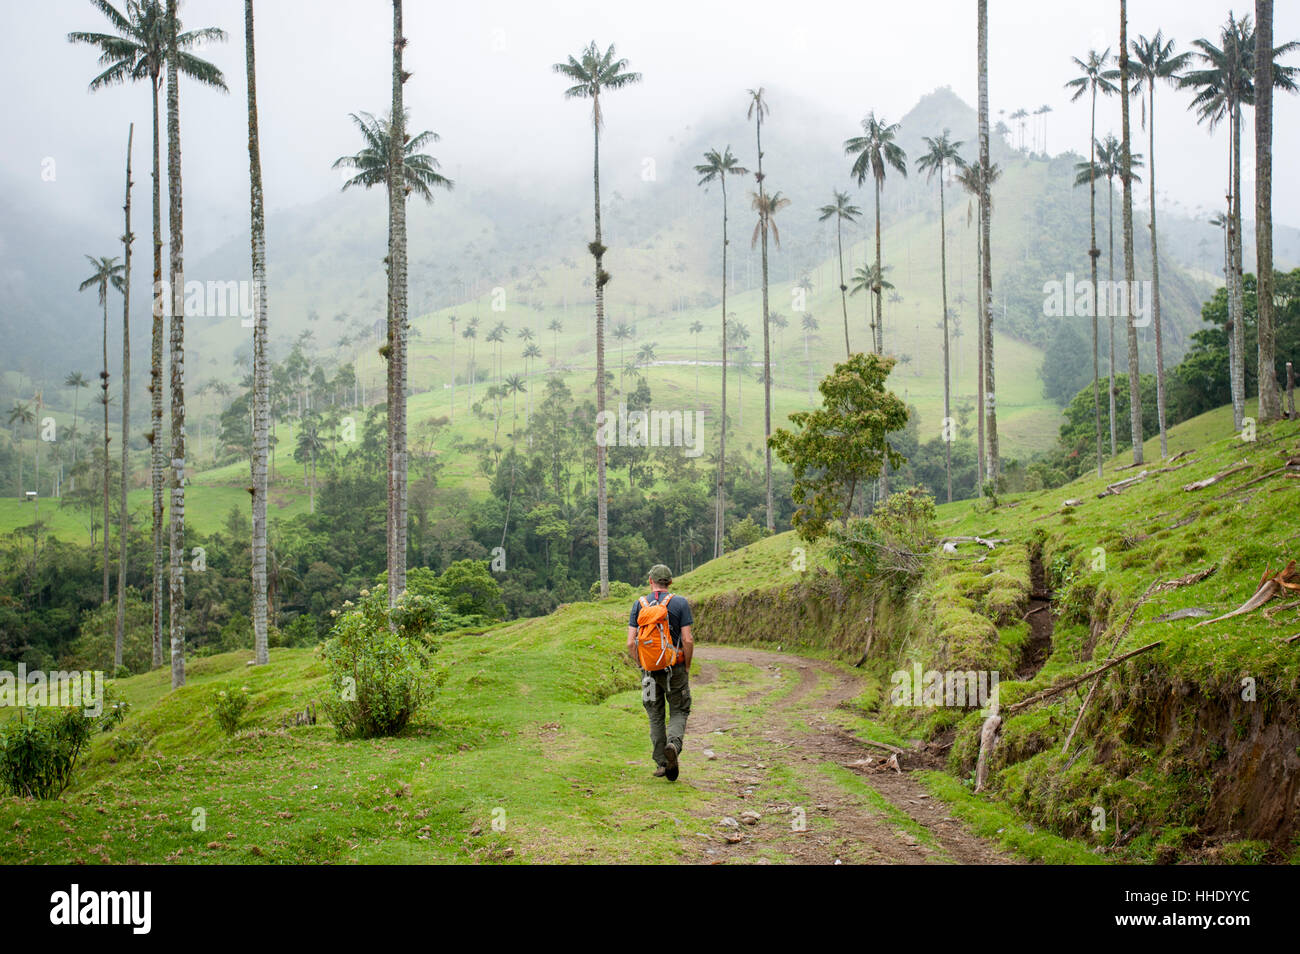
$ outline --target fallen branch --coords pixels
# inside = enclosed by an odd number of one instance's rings
[[[1272,477],[1287,471],[1287,467],[1283,466],[1275,469],[1252,479],[1233,489],[1217,496],[1212,499],[1222,499],[1235,494],[1246,488]]]
[[[1271,621],[1275,614],[1300,607],[1300,600],[1298,600],[1265,609],[1262,614]]]
[[[873,746],[890,752],[895,755],[907,754],[905,749],[897,747],[884,743],[858,737],[855,736],[855,740],[865,745]]]
[[[1262,606],[1280,593],[1283,589],[1300,590],[1300,575],[1295,570],[1296,561],[1292,560],[1287,566],[1271,577],[1267,568],[1254,595],[1235,610],[1217,617],[1197,623],[1197,627],[1207,625],[1248,613]]]
[[[1137,475],[1137,476],[1113,483],[1107,486],[1104,491],[1098,494],[1098,498],[1102,498],[1109,495],[1116,495],[1134,484],[1141,481],[1150,475],[1150,471],[1144,470]]]
[[[1287,643],[1292,643],[1300,640],[1300,633],[1297,633],[1283,641]]]
[[[1063,744],[1062,755],[1066,754],[1100,682],[1098,679],[1092,683],[1088,694],[1080,708],[1073,725]],[[1097,671],[1093,675],[1097,674],[1110,668],[1127,659],[1161,645],[1162,641],[1156,641],[1119,657]]]
[[[1103,673],[1124,661],[1162,644],[1163,640],[1158,640],[1111,660],[1102,666],[1061,683],[1056,684],[1005,708],[1005,715],[1009,716],[1039,702],[1051,698]]]
[[[1244,461],[1239,464],[1210,477],[1184,485],[1182,489],[1186,492],[1190,492],[1206,488],[1238,472],[1248,469],[1251,465]]]
[[[977,536],[958,536],[942,538],[941,544],[949,553],[954,551],[948,550],[949,544],[953,545],[954,549],[956,544],[963,543],[976,543],[985,546],[990,550],[994,549],[996,544],[1009,542],[1008,538],[989,538]]]
[[[1211,565],[1183,576],[1156,584],[1153,590],[1151,594],[1179,588],[1197,583],[1213,574],[1217,569],[1217,565]]]

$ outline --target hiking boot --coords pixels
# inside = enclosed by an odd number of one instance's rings
[[[653,774],[653,777],[664,777],[667,771],[666,767],[662,765],[656,767],[656,769]]]
[[[669,781],[675,781],[679,776],[678,753],[677,747],[671,743],[665,746],[664,752],[666,761],[665,775]]]

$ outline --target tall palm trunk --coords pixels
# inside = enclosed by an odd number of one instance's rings
[[[1123,188],[1122,213],[1127,307],[1126,318],[1128,353],[1128,370],[1130,397],[1130,423],[1134,465],[1144,461],[1139,357],[1137,331],[1134,316],[1132,292],[1135,280],[1134,246],[1132,208],[1131,143],[1129,112],[1129,65],[1127,37],[1127,0],[1120,0],[1120,54],[1122,153],[1122,182]]]
[[[1109,365],[1109,432],[1111,457],[1117,456],[1117,399],[1115,353],[1115,316],[1112,310],[1109,315],[1108,357]],[[1113,183],[1108,176],[1108,286],[1113,287],[1114,278],[1113,205]]]
[[[1096,152],[1095,117],[1097,89],[1095,82],[1092,86],[1091,110],[1089,176],[1090,196],[1090,245],[1089,250],[1092,292],[1091,326],[1094,379],[1093,384],[1094,410],[1096,434],[1097,476],[1103,476],[1103,454],[1099,391],[1099,337],[1098,314],[1099,303],[1098,288],[1098,260],[1100,252],[1096,240],[1096,191],[1095,187],[1096,165]]]
[[[184,331],[183,220],[179,118],[176,0],[167,0],[166,17],[168,39],[167,100],[170,270],[172,296],[170,334],[171,446],[169,521],[169,604],[172,689],[185,684],[184,647],[184,540],[185,464]]]
[[[719,458],[715,521],[714,558],[720,557],[723,553],[725,530],[725,477],[727,410],[727,313],[726,305],[727,289],[727,252],[728,246],[727,227],[728,221],[725,182],[725,171],[720,177],[723,205],[722,256],[722,392]]]
[[[1264,56],[1256,55],[1255,66],[1256,242],[1257,270],[1258,417],[1262,423],[1282,418],[1281,394],[1275,374],[1276,346],[1274,325],[1271,186],[1273,123],[1272,96],[1273,0],[1256,0],[1256,51],[1266,51]]]
[[[875,329],[875,350],[878,355],[883,355],[883,282],[880,197],[881,180],[874,177],[875,213],[875,262],[874,297],[876,306]],[[889,474],[887,454],[882,454],[882,464],[879,482],[879,499],[882,503],[888,497],[888,484]]]
[[[996,409],[996,399],[993,338],[991,261],[991,221],[988,80],[987,37],[987,0],[978,0],[977,20],[980,161],[983,177],[980,200],[981,206],[981,306],[984,313],[985,357],[984,365],[985,387],[986,440],[988,460],[986,474],[996,490],[1000,469]]]
[[[114,673],[122,666],[125,620],[125,593],[128,558],[129,514],[127,502],[128,478],[128,450],[130,419],[130,321],[131,248],[134,237],[131,232],[130,218],[131,196],[131,157],[133,142],[133,122],[129,125],[127,155],[124,212],[125,225],[123,239],[124,253],[122,394],[121,447],[121,470],[118,579],[117,584],[117,607],[114,650]]]
[[[842,220],[837,216],[836,224],[838,257],[844,328],[846,351],[846,358],[851,358],[852,354],[849,337],[849,328],[847,312],[847,286],[844,279],[844,274],[842,240]]]
[[[949,320],[946,283],[946,218],[943,163],[939,169],[941,234],[940,238],[941,262],[941,291],[943,314],[944,401],[944,431],[945,465],[947,488],[947,502],[952,502],[951,446],[951,404]]]
[[[387,399],[388,403],[388,590],[390,607],[406,589],[407,454],[406,427],[406,309],[407,271],[405,205],[404,148],[405,144],[403,88],[406,77],[403,68],[403,52],[406,41],[402,32],[402,0],[393,0],[393,34],[392,95],[388,174],[389,214],[389,303]]]
[[[984,376],[985,354],[984,328],[985,318],[984,309],[980,306],[977,310],[977,465],[978,496],[983,498],[986,478],[985,467],[985,383]],[[982,219],[982,204],[978,203],[979,207],[977,214],[976,250],[977,254],[977,281],[982,274],[982,230],[978,222]]]
[[[763,336],[764,348],[764,401],[765,417],[764,442],[766,505],[766,528],[769,533],[774,532],[773,489],[772,480],[772,452],[768,442],[771,436],[771,373],[769,309],[768,222],[765,187],[762,169],[761,126],[762,110],[756,110],[756,132],[758,159],[757,173],[760,195],[760,219],[761,241]]]
[[[1149,134],[1148,159],[1152,277],[1151,311],[1154,328],[1156,355],[1157,411],[1160,440],[1161,458],[1168,457],[1168,446],[1166,426],[1166,410],[1162,328],[1159,291],[1158,247],[1157,240],[1154,138],[1154,102],[1155,76],[1151,75],[1148,82],[1149,116],[1148,130]]]
[[[106,281],[103,291],[103,369],[101,373],[101,392],[103,412],[103,469],[102,492],[103,528],[103,567],[101,604],[106,606],[109,602],[110,593],[110,442],[108,409],[109,405],[109,380],[107,339],[108,317],[107,305],[109,285]],[[107,616],[105,622],[105,631],[107,634]]]
[[[595,238],[591,248],[595,262],[595,286],[597,361],[597,403],[598,419],[603,421],[606,406],[605,373],[605,338],[604,285],[608,278],[602,267],[604,248],[602,243],[599,174],[599,124],[595,117],[599,116],[598,100],[593,100],[593,126],[594,136],[593,159],[594,227]],[[606,474],[606,448],[601,440],[597,445],[598,549],[600,593],[602,598],[608,596],[609,586],[608,563],[608,516]]]
[[[254,25],[253,0],[245,0],[245,23],[249,162],[252,272],[256,307],[253,341],[253,448],[251,474],[253,483],[252,506],[252,541],[251,545],[252,607],[256,665],[269,663],[267,621],[267,514],[269,430],[269,372],[267,347],[268,325],[266,290],[264,201],[261,175],[259,129],[256,99]]]
[[[1243,245],[1241,204],[1241,109],[1239,103],[1233,103],[1231,117],[1232,155],[1232,252],[1233,296],[1236,306],[1236,319],[1233,324],[1232,335],[1234,348],[1233,361],[1237,371],[1233,388],[1234,426],[1239,431],[1243,425],[1245,413],[1245,335],[1244,300]]]
[[[153,120],[152,161],[153,296],[152,302],[150,384],[150,436],[152,543],[151,589],[152,605],[152,647],[151,668],[160,668],[163,663],[164,584],[167,555],[163,523],[164,503],[163,386],[163,351],[165,303],[163,291],[162,264],[159,75],[151,76]]]

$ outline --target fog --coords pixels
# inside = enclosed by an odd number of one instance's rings
[[[473,185],[578,190],[591,174],[588,104],[563,100],[564,81],[549,68],[593,39],[616,47],[645,78],[641,84],[610,97],[603,149],[606,177],[632,176],[646,157],[668,156],[681,129],[731,111],[744,114],[746,87],[763,85],[770,91],[773,123],[781,123],[783,107],[810,102],[841,120],[847,138],[868,109],[896,120],[923,94],[944,84],[975,105],[975,5],[973,0],[778,4],[480,2],[455,4],[408,0],[405,7],[409,104],[414,128],[438,131],[443,140],[430,149],[453,179]],[[9,0],[0,77],[9,93],[7,141],[0,154],[5,181],[37,190],[52,212],[112,230],[119,214],[127,123],[136,122],[136,180],[148,197],[150,107],[147,83],[87,93],[96,65],[92,48],[66,42],[69,30],[104,30],[107,21],[87,0],[21,4]],[[384,112],[390,99],[391,5],[383,0],[259,0],[256,7],[259,105],[266,198],[271,211],[316,200],[338,189],[342,179],[329,163],[359,146],[349,111]],[[221,26],[230,36],[202,52],[227,75],[228,95],[183,81],[181,95],[187,251],[199,255],[248,225],[243,4],[234,0],[187,0],[182,7],[184,27]],[[990,0],[990,95],[993,114],[1050,105],[1046,129],[1049,152],[1088,149],[1088,102],[1071,103],[1063,85],[1089,47],[1117,47],[1118,2]],[[1161,203],[1219,208],[1227,164],[1225,129],[1209,135],[1186,109],[1189,94],[1165,87],[1157,89],[1157,157]],[[1184,50],[1195,37],[1215,36],[1229,9],[1219,0],[1136,1],[1129,3],[1130,37],[1162,30]],[[1278,96],[1274,139],[1282,170],[1300,145],[1300,99]],[[1280,174],[1273,187],[1277,222],[1300,226],[1300,185]],[[1274,43],[1300,36],[1300,6],[1278,4]],[[1115,97],[1099,102],[1098,136],[1119,128],[1119,103]],[[1244,187],[1252,189],[1253,125],[1248,110],[1244,130]],[[1139,103],[1132,104],[1133,133],[1147,152]],[[55,161],[55,181],[41,180],[42,161]]]

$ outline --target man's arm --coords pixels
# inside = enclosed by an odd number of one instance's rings
[[[629,625],[628,630],[627,646],[626,646],[628,654],[634,666],[640,668],[636,645],[637,627]]]
[[[691,625],[684,625],[680,631],[682,646],[686,668],[689,672],[693,654],[693,642],[692,629]]]

